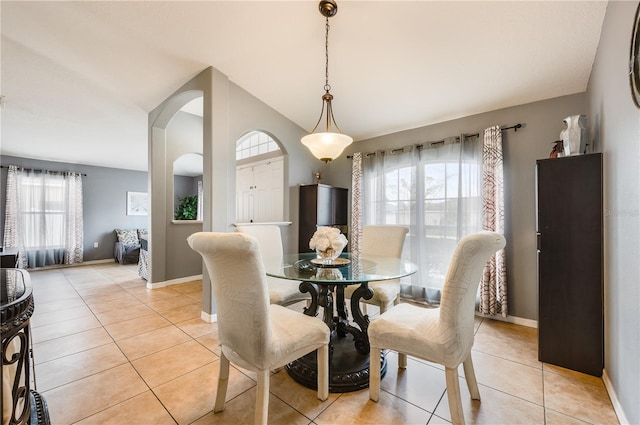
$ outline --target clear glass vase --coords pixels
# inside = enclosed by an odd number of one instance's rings
[[[323,251],[316,249],[317,258],[323,262],[321,263],[328,264],[332,264],[335,260],[335,259],[339,257],[342,251],[343,250],[338,250],[331,248],[329,248]]]

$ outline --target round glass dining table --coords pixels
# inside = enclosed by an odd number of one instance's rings
[[[315,253],[301,253],[284,256],[282,264],[278,267],[267,268],[266,272],[268,276],[301,282],[299,287],[301,292],[310,294],[311,302],[304,310],[304,314],[317,317],[321,308],[322,319],[331,330],[329,380],[329,391],[334,393],[354,391],[369,387],[369,353],[370,349],[367,332],[370,318],[363,313],[360,307],[360,301],[371,299],[374,291],[367,285],[371,282],[393,280],[413,274],[417,271],[417,266],[409,261],[393,258],[365,256],[357,256],[344,252],[339,258],[328,264],[317,258]],[[313,352],[287,365],[286,370],[298,382],[310,388],[315,388],[317,384],[316,352]],[[353,293],[350,302],[351,322],[344,294],[344,288],[350,285],[360,285]],[[386,359],[383,353],[381,357],[381,377],[386,371]]]

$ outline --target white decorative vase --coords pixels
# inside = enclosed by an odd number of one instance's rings
[[[563,140],[564,156],[570,156],[583,154],[585,151],[587,138],[586,115],[574,115],[566,118],[562,121],[565,123],[566,127],[560,134],[561,139]]]

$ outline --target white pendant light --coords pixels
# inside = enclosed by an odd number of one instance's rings
[[[338,157],[342,152],[346,146],[350,145],[353,141],[351,137],[342,133],[335,120],[332,109],[332,103],[333,97],[330,92],[331,87],[328,80],[328,39],[329,25],[328,18],[337,15],[337,3],[333,0],[322,0],[319,4],[320,13],[326,18],[325,45],[325,93],[322,97],[322,108],[319,120],[311,132],[300,140],[311,152],[314,156],[323,161],[327,162]],[[325,116],[325,132],[315,132],[319,125],[323,120]],[[336,132],[332,130],[332,126],[335,127]]]

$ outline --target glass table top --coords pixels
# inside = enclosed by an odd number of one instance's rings
[[[350,253],[344,253],[332,264],[319,264],[315,252],[284,255],[283,262],[279,267],[267,266],[266,272],[268,276],[293,280],[302,281],[351,284],[358,283],[396,279],[413,274],[417,271],[417,265],[405,260],[393,258],[366,256],[354,256]]]

